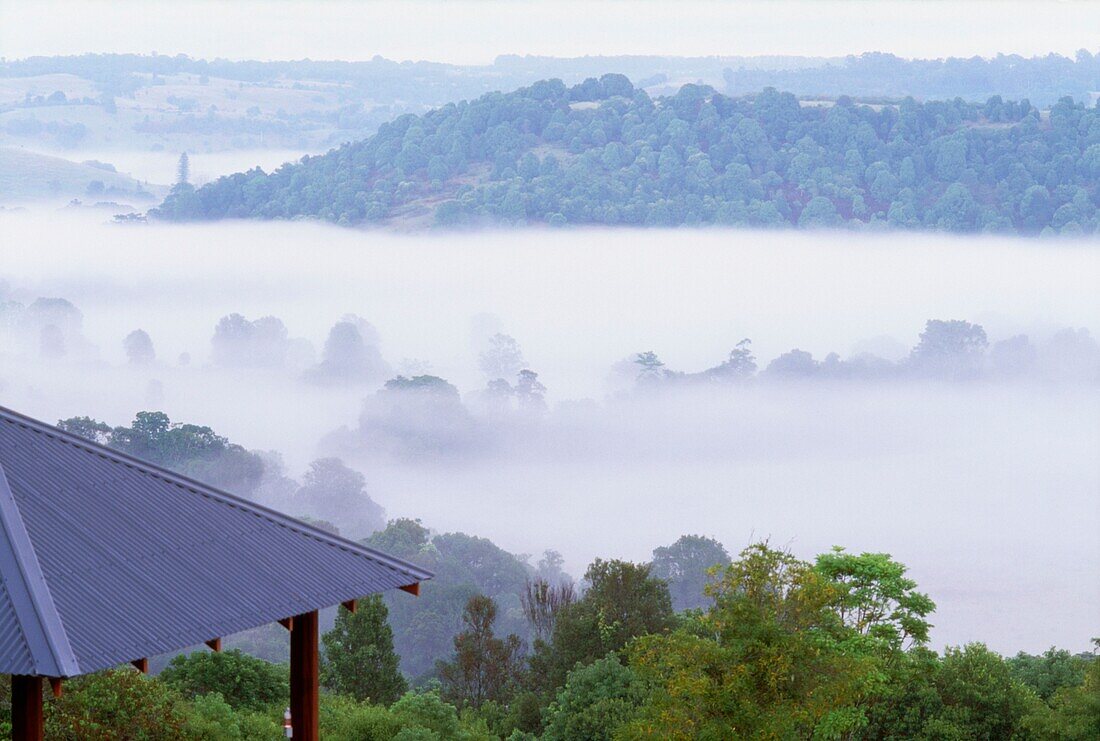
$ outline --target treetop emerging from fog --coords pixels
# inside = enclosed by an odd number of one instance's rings
[[[222,178],[198,190],[179,184],[155,215],[165,219],[274,218],[314,217],[341,223],[531,224],[725,225],[920,229],[1031,234],[1078,234],[1095,232],[1100,162],[1100,110],[1064,98],[1046,115],[1024,101],[1005,101],[995,96],[982,105],[959,100],[860,105],[845,97],[826,105],[806,105],[793,95],[772,90],[741,98],[727,97],[704,85],[684,85],[675,96],[652,99],[622,75],[608,74],[568,88],[559,80],[543,81],[508,94],[492,93],[473,101],[447,105],[422,116],[407,115],[381,127],[375,136],[267,173],[258,169]]]

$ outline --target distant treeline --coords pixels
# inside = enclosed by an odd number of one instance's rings
[[[1083,48],[1071,59],[1057,54],[1028,58],[1017,55],[1001,55],[991,58],[904,59],[891,54],[874,52],[832,60],[818,67],[782,69],[728,68],[725,73],[725,92],[732,95],[752,93],[770,86],[803,96],[848,94],[866,99],[898,99],[909,96],[925,100],[962,98],[969,101],[980,101],[996,95],[1007,98],[1028,99],[1042,107],[1050,106],[1066,95],[1088,103],[1100,90],[1100,57]]]
[[[654,350],[641,351],[612,365],[612,391],[721,385],[754,381],[877,382],[928,380],[953,382],[983,380],[1100,384],[1100,344],[1085,327],[1066,327],[1037,339],[1022,333],[991,342],[983,326],[963,320],[927,320],[917,344],[909,348],[887,337],[862,343],[846,357],[831,351],[821,359],[798,347],[760,363],[748,338],[741,340],[713,366],[692,372],[667,367]],[[251,320],[235,312],[220,318],[212,334],[210,360],[217,367],[281,369],[298,375],[304,381],[317,385],[374,388],[387,380],[384,390],[453,389],[443,396],[459,399],[459,391],[444,380],[428,374],[430,362],[405,359],[396,369],[383,356],[378,330],[362,317],[348,314],[333,323],[318,355],[309,339],[291,336],[283,320],[271,315]],[[64,298],[38,298],[27,306],[14,301],[0,302],[0,322],[11,330],[12,345],[48,360],[86,360],[97,356],[97,349],[83,336],[81,311]],[[476,362],[488,384],[473,395],[490,408],[517,404],[522,408],[543,408],[546,390],[524,356],[520,343],[510,335],[497,333],[484,339]],[[152,336],[138,328],[121,340],[129,365],[153,367],[168,360],[158,358]],[[191,363],[190,353],[182,353],[175,362],[183,367]]]
[[[353,85],[370,91],[372,100],[388,103],[404,100],[433,106],[486,92],[528,85],[539,79],[559,77],[569,83],[611,71],[627,75],[640,87],[663,91],[678,80],[722,81],[724,94],[741,95],[773,87],[804,96],[836,97],[844,94],[867,99],[954,99],[981,101],[993,96],[1028,99],[1045,108],[1066,95],[1085,102],[1100,89],[1100,56],[1081,49],[1073,59],[1053,53],[1042,57],[1000,55],[990,58],[904,59],[891,54],[875,52],[843,57],[716,57],[592,56],[573,58],[503,55],[489,65],[462,66],[431,62],[397,62],[380,57],[358,62],[312,60],[276,61],[197,59],[182,55],[88,54],[78,56],[38,57],[0,62],[0,76],[21,77],[63,73],[95,80],[105,92],[120,94],[143,84],[142,77],[187,74],[259,83],[276,80],[325,81]]]
[[[152,215],[169,220],[318,218],[349,225],[414,219],[445,226],[482,224],[617,225],[644,226],[727,225],[813,228],[832,227],[1078,235],[1096,232],[1100,174],[1100,109],[1064,98],[1044,117],[1027,101],[1006,101],[997,95],[982,103],[902,100],[898,105],[862,106],[845,97],[829,105],[802,105],[794,95],[773,90],[740,98],[727,97],[706,86],[684,85],[675,96],[653,99],[621,75],[610,74],[570,87],[554,79],[506,94],[495,93],[417,116],[407,115],[381,127],[375,136],[267,173],[257,169],[224,177],[197,190],[182,182]]]

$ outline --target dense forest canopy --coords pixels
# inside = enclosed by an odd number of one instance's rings
[[[903,100],[896,105],[859,105],[844,97],[829,105],[806,105],[791,94],[773,90],[735,99],[706,86],[686,85],[671,97],[653,99],[622,75],[610,74],[570,87],[552,79],[506,94],[494,93],[417,116],[407,115],[381,127],[375,136],[267,173],[258,169],[225,177],[196,190],[182,182],[153,214],[165,220],[316,217],[347,225],[429,219],[440,225],[541,223],[658,226],[723,224],[762,227],[854,227],[1076,235],[1095,232],[1100,164],[1100,110],[1065,98],[1043,115],[1027,101],[1006,101],[996,96],[984,102]]]

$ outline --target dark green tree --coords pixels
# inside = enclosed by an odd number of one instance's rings
[[[612,741],[618,729],[633,718],[646,696],[645,689],[632,669],[624,665],[614,656],[609,656],[585,666],[579,666],[569,673],[565,683],[546,712],[547,721],[543,741]]]
[[[380,594],[359,599],[356,612],[352,613],[340,606],[334,628],[322,636],[324,651],[321,672],[321,680],[324,686],[338,693],[351,696],[355,698],[388,705],[398,699],[409,687],[399,668],[399,660],[393,648],[393,635],[388,620],[388,611]]]
[[[934,729],[946,735],[946,729],[953,728],[956,737],[989,741],[1013,738],[1023,729],[1023,718],[1041,702],[1036,695],[1012,676],[1012,671],[1002,657],[991,651],[982,644],[976,643],[959,648],[947,648],[934,683],[944,705],[942,712],[926,724],[926,734]]]
[[[561,686],[568,672],[578,664],[588,664],[611,653],[620,651],[633,639],[639,636],[667,631],[673,626],[675,619],[668,587],[664,581],[653,576],[650,564],[638,564],[617,560],[605,561],[597,558],[584,573],[588,586],[580,600],[558,611],[550,643],[538,645],[532,663],[536,684],[546,689]]]
[[[262,710],[285,702],[289,692],[289,673],[286,665],[274,664],[248,655],[234,649],[221,652],[197,651],[190,654],[177,655],[158,676],[159,680],[173,687],[189,698],[218,692],[232,708]]]
[[[1043,701],[1049,701],[1052,696],[1062,688],[1079,686],[1083,683],[1090,664],[1097,660],[1090,654],[1074,655],[1067,651],[1052,647],[1040,655],[1031,655],[1021,652],[1006,661],[1016,679],[1032,689]]]

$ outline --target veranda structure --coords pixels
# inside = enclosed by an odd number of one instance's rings
[[[356,598],[396,587],[417,595],[420,582],[432,577],[428,571],[258,505],[0,407],[0,661],[0,673],[12,674],[12,720],[14,741],[43,739],[43,680],[60,693],[63,679],[131,663],[146,671],[150,656],[203,644],[220,651],[220,637],[276,621],[290,630],[290,704],[295,741],[315,741],[318,737],[318,609],[343,603],[353,609]]]

